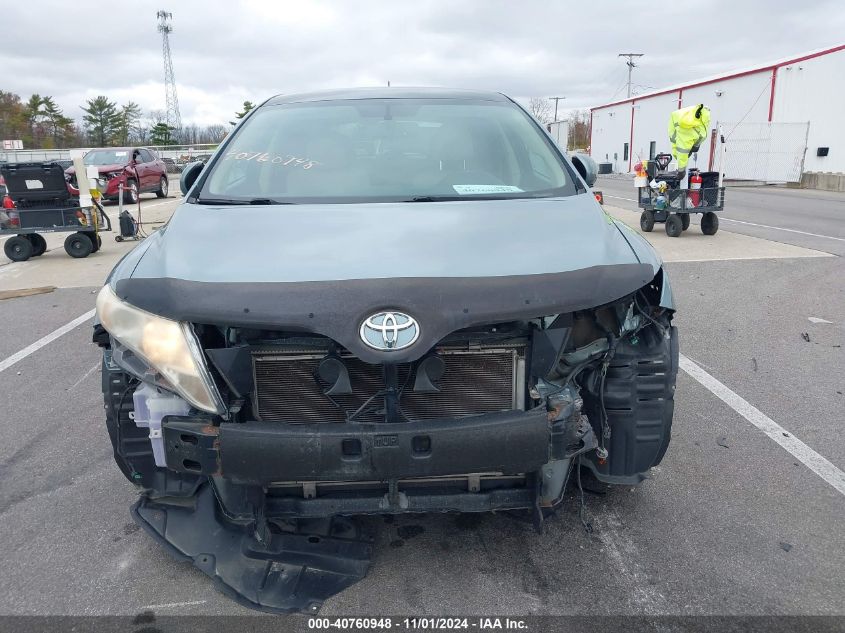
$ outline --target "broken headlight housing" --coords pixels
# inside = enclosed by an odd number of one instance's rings
[[[164,318],[137,308],[119,299],[110,286],[106,285],[99,293],[96,301],[97,315],[102,326],[109,334],[143,360],[163,378],[172,390],[198,409],[208,412],[220,414],[224,411],[222,399],[204,363],[201,348],[190,324]]]

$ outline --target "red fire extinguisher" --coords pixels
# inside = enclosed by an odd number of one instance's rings
[[[689,198],[693,207],[698,207],[700,203],[700,193],[703,179],[698,170],[691,173],[689,180],[690,187]]]

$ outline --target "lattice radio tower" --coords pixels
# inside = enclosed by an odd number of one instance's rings
[[[157,11],[158,25],[158,30],[162,36],[162,50],[164,67],[166,98],[166,121],[167,125],[176,130],[181,129],[181,118],[180,114],[175,80],[169,43],[169,34],[173,31],[170,22],[172,18],[172,13],[162,10]]]

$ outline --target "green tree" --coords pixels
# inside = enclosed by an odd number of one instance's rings
[[[118,131],[121,121],[121,114],[118,110],[117,105],[104,96],[99,96],[94,99],[88,100],[87,105],[81,108],[85,113],[83,121],[93,143],[99,146],[105,146],[112,143]]]
[[[44,100],[39,94],[33,94],[24,106],[27,119],[29,136],[29,143],[33,146],[39,145],[40,137],[42,136],[40,127],[44,117]]]
[[[136,103],[131,101],[121,107],[119,113],[119,121],[115,132],[117,142],[122,145],[128,145],[131,138],[138,138],[139,124],[143,113],[141,107]]]
[[[172,133],[176,128],[167,125],[165,122],[159,122],[151,128],[151,141],[153,145],[168,145],[173,143]]]
[[[56,104],[52,97],[48,96],[42,100],[45,123],[52,142],[52,147],[58,147],[65,144],[67,140],[73,136],[75,132],[73,120],[63,114],[62,110]]]
[[[250,101],[243,101],[243,109],[241,112],[237,112],[235,116],[237,120],[243,119],[249,111],[250,111],[256,106]],[[235,126],[237,123],[237,121],[230,121],[230,125]]]

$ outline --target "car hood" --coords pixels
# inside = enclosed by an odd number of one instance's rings
[[[590,194],[557,199],[317,205],[229,206],[180,205],[168,224],[122,261],[109,278],[118,295],[143,309],[175,319],[196,322],[315,332],[329,336],[369,362],[404,361],[420,357],[446,334],[471,325],[556,314],[602,305],[630,293],[651,281],[661,266],[656,255],[638,244],[637,251]],[[413,315],[421,325],[419,341],[405,350],[381,352],[366,348],[357,336],[362,319],[381,309],[398,310]]]
[[[126,164],[111,164],[107,165],[97,165],[98,173],[101,174],[117,171],[122,171],[126,166]],[[64,171],[66,174],[71,175],[75,174],[75,167],[70,167]]]

